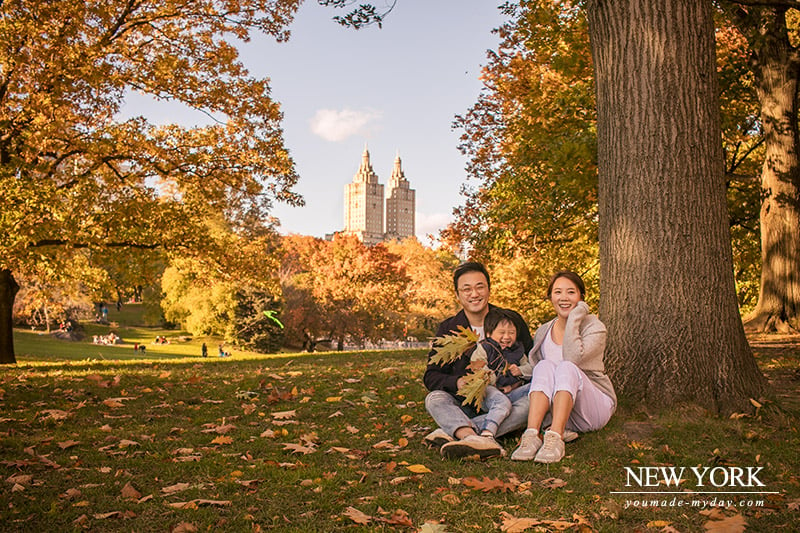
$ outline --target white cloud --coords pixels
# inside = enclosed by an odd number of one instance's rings
[[[452,220],[452,215],[443,213],[425,214],[420,212],[416,212],[415,226],[417,238],[422,242],[427,242],[428,234],[433,236],[437,239],[439,231],[445,228]]]
[[[370,123],[381,118],[383,113],[373,110],[360,111],[349,109],[336,110],[330,109],[319,109],[310,121],[311,132],[324,139],[333,142],[342,141],[354,135],[368,136]]]

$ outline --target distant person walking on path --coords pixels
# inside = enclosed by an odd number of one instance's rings
[[[204,357],[204,358],[208,356],[208,351],[206,343],[203,343],[201,349],[202,357]]]

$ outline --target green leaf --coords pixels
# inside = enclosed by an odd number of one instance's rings
[[[433,342],[433,347],[434,353],[430,358],[430,362],[436,364],[441,365],[451,363],[461,357],[465,352],[476,344],[479,338],[477,334],[470,328],[466,328],[462,326],[458,326],[458,333],[436,337]]]

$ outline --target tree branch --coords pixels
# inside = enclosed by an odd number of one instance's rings
[[[30,244],[30,248],[35,248],[49,246],[68,246],[72,248],[79,249],[93,247],[116,248],[154,249],[164,245],[151,243],[149,244],[123,241],[121,242],[96,243],[82,242],[77,243],[69,241],[65,239],[44,239]]]
[[[794,0],[727,0],[734,4],[751,7],[783,8],[790,9],[796,9],[800,10],[800,1]]]

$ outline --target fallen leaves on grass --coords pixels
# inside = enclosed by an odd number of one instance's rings
[[[418,533],[448,533],[448,531],[445,524],[440,523],[436,522],[425,522],[419,530]]]
[[[289,443],[283,443],[284,450],[290,450],[294,453],[308,454],[316,451],[316,448],[309,446],[305,446],[301,444]]]
[[[550,529],[559,530],[559,531],[572,528],[576,526],[586,525],[585,521],[573,522],[562,520],[544,520],[522,517],[516,517],[506,512],[501,512],[502,523],[501,527],[501,531],[511,533],[519,533],[531,528],[538,526],[544,526]]]
[[[553,489],[562,487],[567,485],[567,482],[558,478],[554,478],[550,477],[552,478],[547,478],[541,481],[542,486]]]
[[[187,502],[179,502],[167,503],[167,506],[178,509],[196,509],[203,506],[222,507],[229,506],[233,503],[229,500],[217,500],[197,499],[186,501]]]
[[[169,530],[170,533],[194,533],[198,531],[197,527],[193,523],[181,522]]]
[[[58,421],[64,420],[70,416],[69,412],[57,409],[50,409],[46,410],[42,410],[36,414],[36,418],[39,418],[41,415],[41,420],[45,421],[49,420]]]
[[[213,424],[205,424],[203,425],[206,429],[201,430],[201,433],[211,433],[224,434],[236,429],[236,426],[232,424],[223,424],[219,425],[211,423]]]
[[[138,501],[143,495],[129,482],[124,485],[121,491],[121,495],[123,499]]]
[[[102,520],[112,518],[133,518],[137,516],[135,512],[129,510],[127,511],[115,511],[104,513],[94,514],[93,517],[98,520]]]
[[[161,488],[161,493],[165,495],[169,495],[189,489],[191,485],[188,483],[176,483],[176,484]]]
[[[498,478],[491,479],[485,476],[480,480],[474,477],[467,477],[462,480],[463,484],[475,490],[479,490],[485,492],[497,491],[501,492],[514,491],[516,487],[515,484],[502,481]]]
[[[402,509],[398,509],[390,513],[379,509],[379,512],[384,516],[371,516],[350,505],[345,511],[343,515],[359,525],[367,525],[372,521],[385,523],[394,526],[413,527],[413,523],[410,518],[408,512]]]
[[[740,514],[737,514],[717,520],[710,520],[704,524],[704,528],[706,531],[718,533],[740,533],[745,531],[746,525],[746,519]]]
[[[355,508],[351,506],[345,510],[343,514],[357,524],[366,525],[371,521],[372,517]]]

